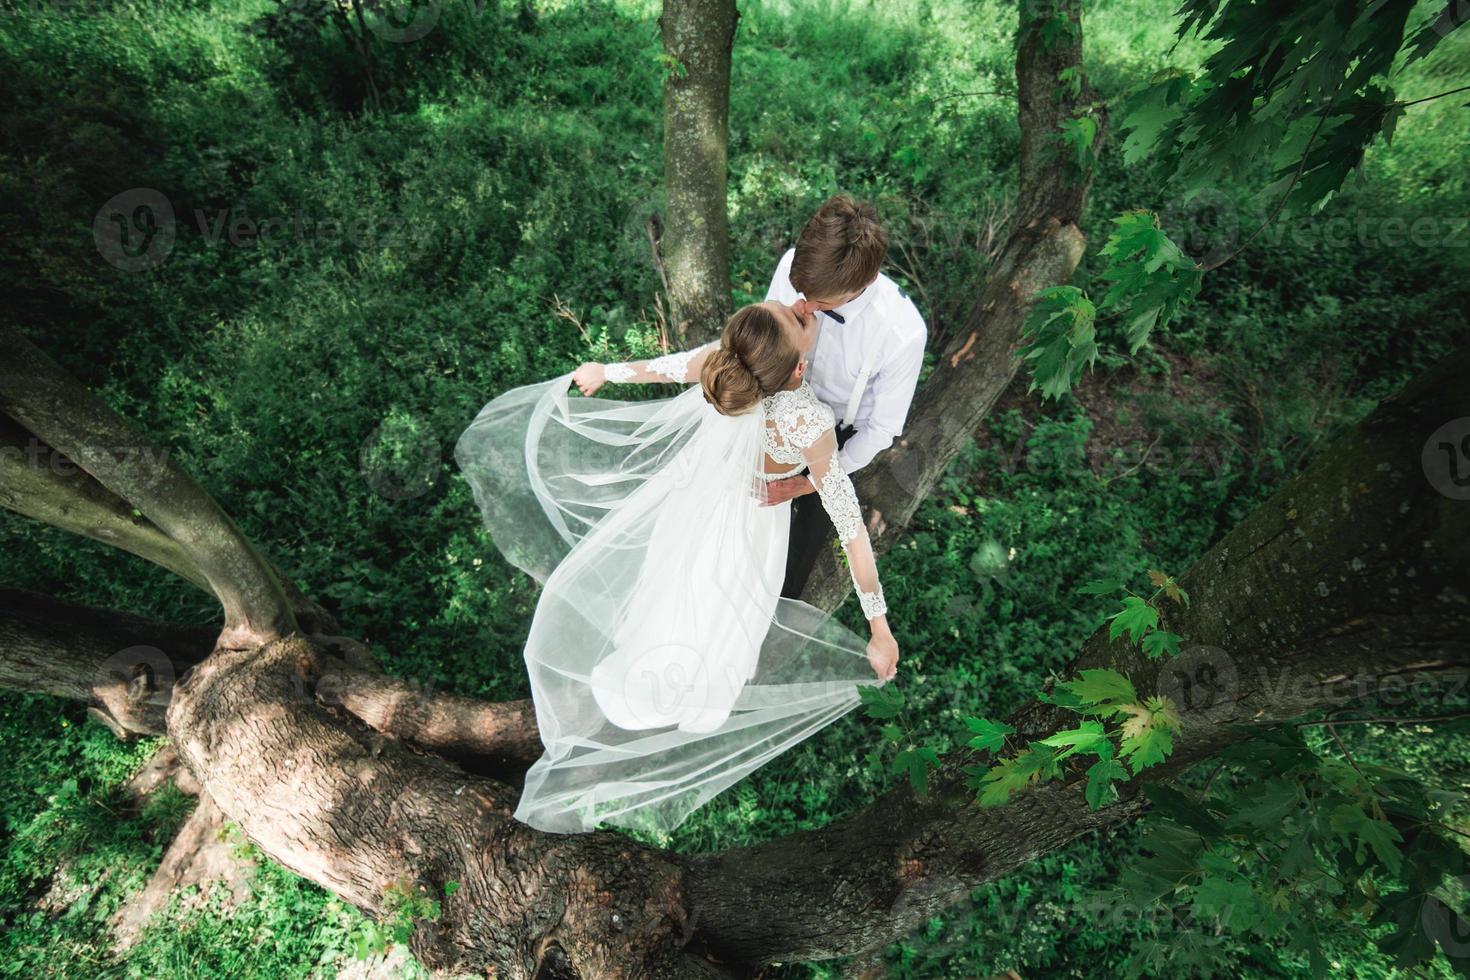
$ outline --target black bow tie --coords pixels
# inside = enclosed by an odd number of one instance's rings
[[[845,318],[841,315],[833,311],[827,310],[829,311],[820,311],[840,324],[845,324]]]

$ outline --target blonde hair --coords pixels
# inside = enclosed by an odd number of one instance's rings
[[[798,238],[789,275],[792,285],[811,299],[830,299],[866,288],[877,275],[887,254],[888,238],[872,204],[856,200],[844,193],[829,198],[806,223]]]
[[[761,304],[750,304],[736,311],[727,322],[723,332],[720,347],[708,355],[701,371],[700,381],[706,400],[722,414],[734,416],[749,411],[763,398],[786,386],[800,361],[800,353],[774,314]]]

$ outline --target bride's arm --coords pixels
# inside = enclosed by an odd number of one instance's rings
[[[865,616],[871,621],[876,618],[886,619],[887,609],[878,575],[874,554],[853,484],[841,465],[834,431],[830,428],[804,450],[811,480],[847,554],[849,567]]]
[[[692,383],[699,380],[700,372],[709,353],[719,347],[719,341],[715,340],[693,349],[673,352],[649,360],[600,364],[592,361],[582,364],[573,375],[573,380],[586,395],[593,394],[604,382],[619,383]]]

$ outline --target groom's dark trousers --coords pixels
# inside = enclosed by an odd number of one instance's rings
[[[831,544],[837,533],[817,493],[809,493],[791,500],[790,528],[785,575],[781,596],[789,598],[799,598],[821,550]],[[835,435],[839,449],[854,434],[854,426],[847,425],[836,428]],[[804,468],[801,475],[806,475],[808,471]]]

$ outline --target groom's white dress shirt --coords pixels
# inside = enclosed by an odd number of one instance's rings
[[[840,464],[849,475],[864,466],[902,433],[921,369],[927,334],[925,324],[914,303],[882,272],[862,294],[832,311],[844,318],[841,324],[822,312],[817,313],[818,337],[808,356],[806,379],[816,395],[841,421],[868,355],[876,353],[876,360],[854,417],[847,420],[856,430],[839,452]],[[789,274],[795,248],[782,255],[765,298],[788,304],[805,297],[790,283]]]

